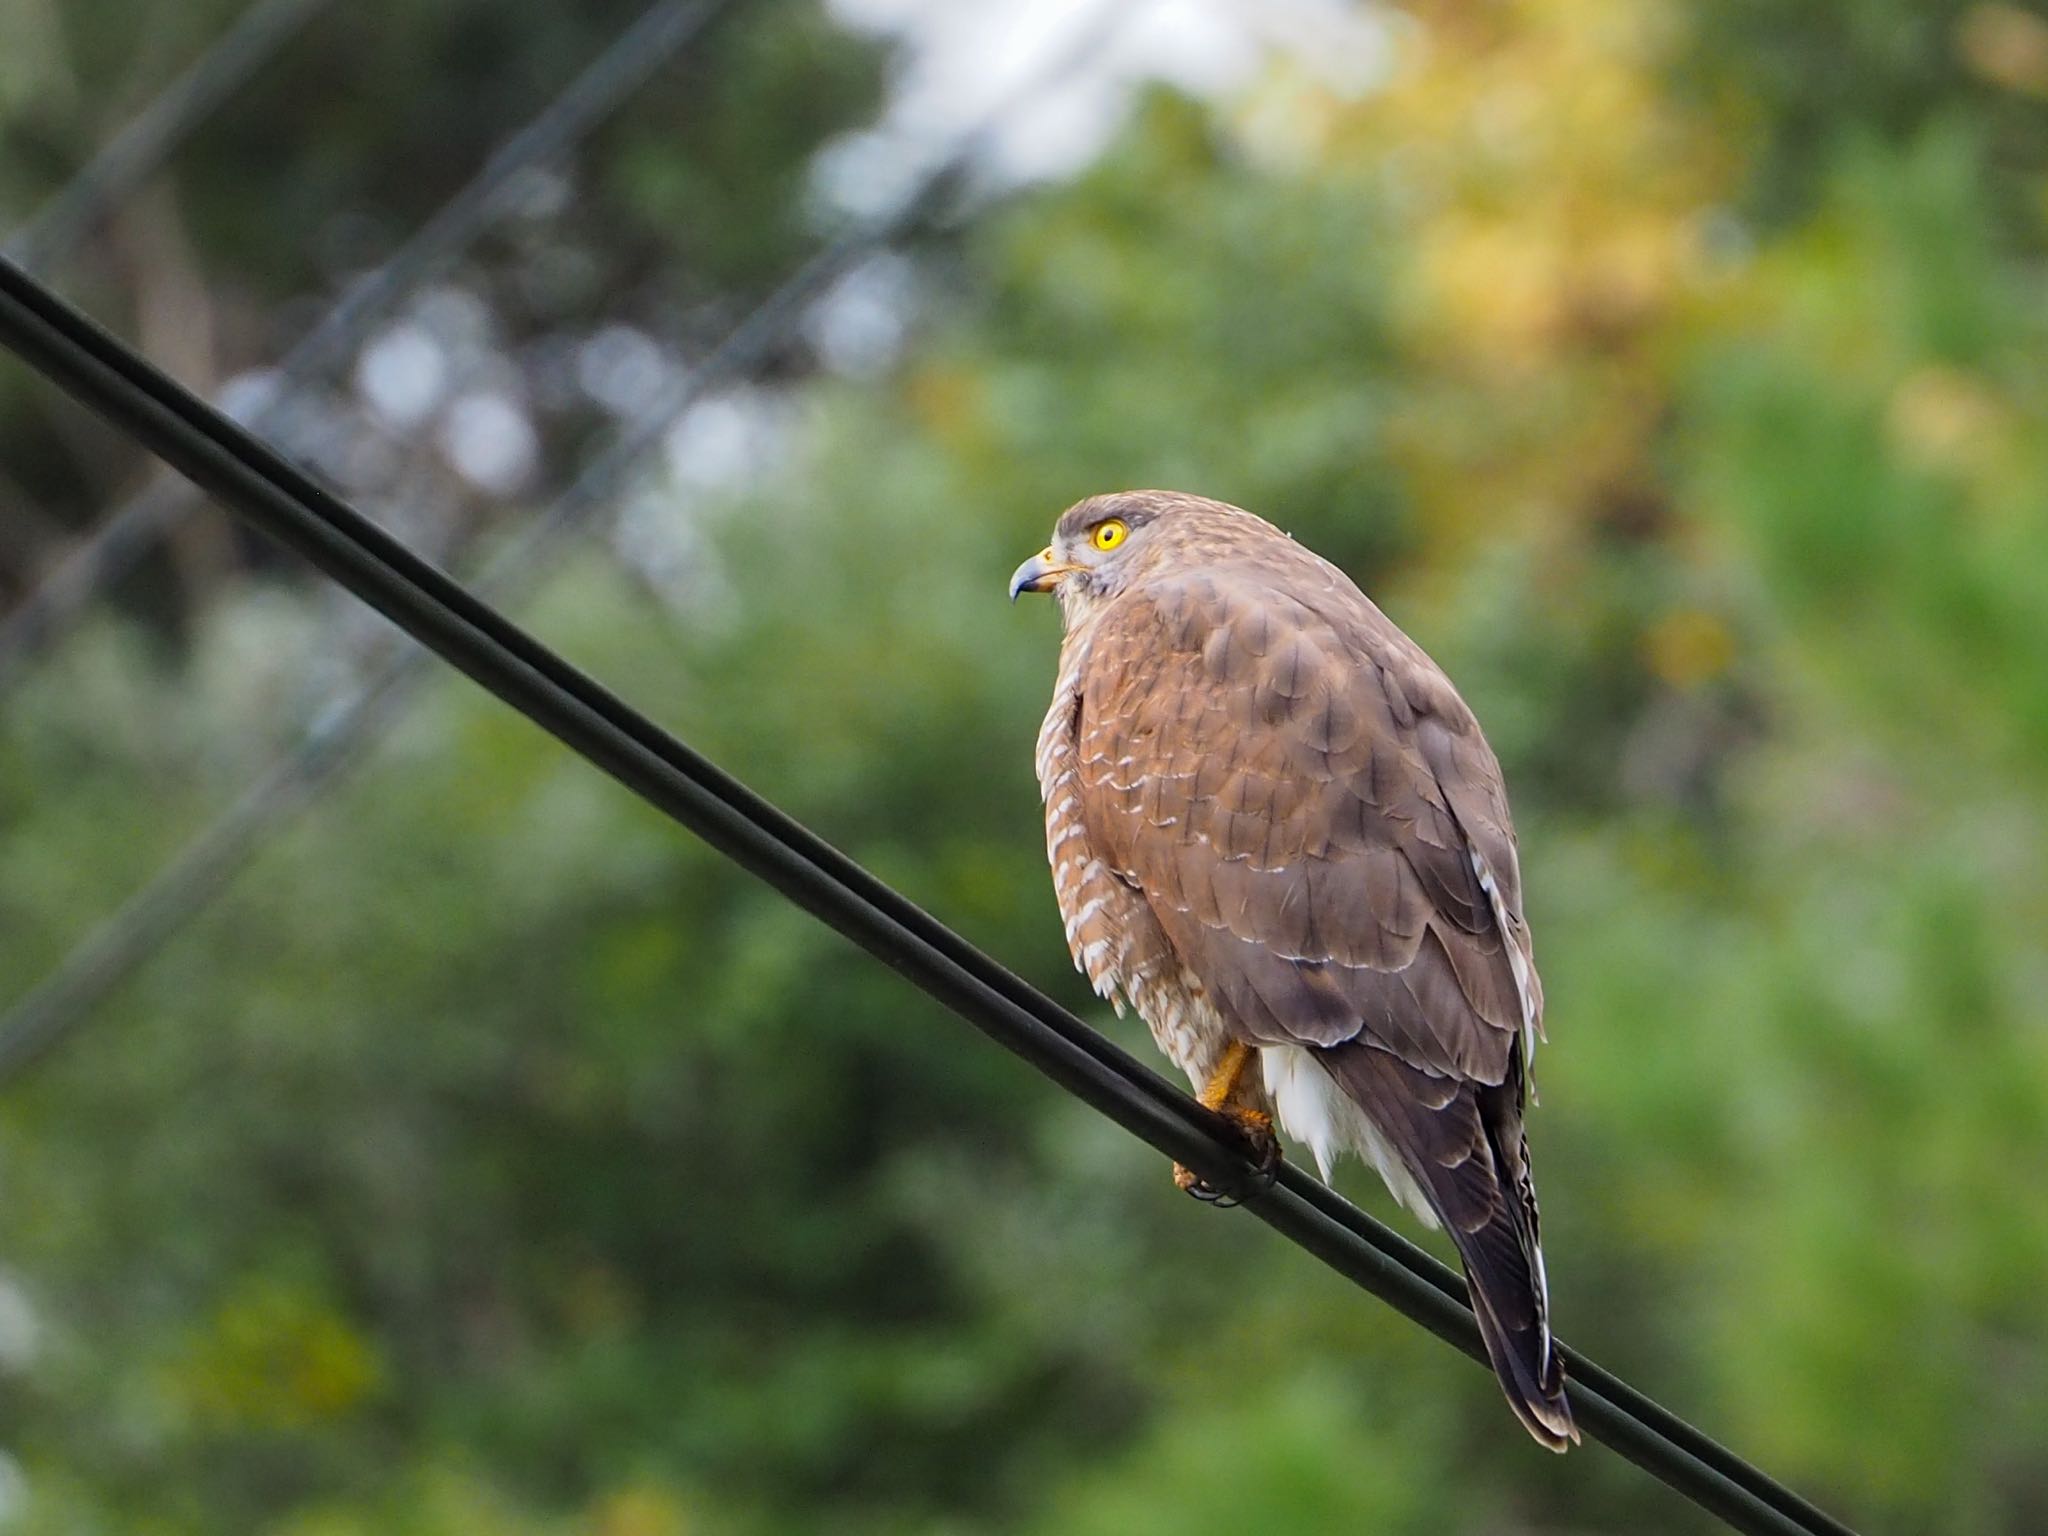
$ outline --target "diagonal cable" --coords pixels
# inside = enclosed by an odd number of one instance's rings
[[[398,719],[424,674],[430,652],[412,645],[388,660],[373,676],[317,713],[297,744],[275,758],[243,793],[0,1017],[0,1086],[35,1066],[228,885],[278,826],[324,792]],[[1028,100],[1119,23],[1115,5],[1100,4],[1073,42],[993,109],[903,195],[894,210],[823,248],[756,305],[694,369],[673,376],[581,471],[562,495],[479,576],[479,587],[500,596],[536,572],[559,544],[621,495],[642,463],[660,448],[671,425],[714,389],[759,370],[791,340],[812,304],[839,277],[928,224],[978,160],[991,136]]]
[[[276,827],[327,789],[394,723],[426,674],[431,652],[409,645],[342,697],[318,712],[296,744],[274,759],[236,801],[77,946],[0,1019],[0,1087],[34,1067],[228,884]],[[836,278],[931,220],[973,153],[963,148],[886,220],[826,248],[779,285],[698,366],[671,381],[533,524],[509,544],[478,577],[477,586],[500,600],[517,597],[523,582],[548,569],[547,556],[617,500],[633,473],[663,445],[668,428],[701,399],[732,382],[752,375],[786,345],[815,301]]]
[[[178,467],[592,761],[1148,1143],[1225,1186],[1245,1184],[1243,1154],[1229,1128],[1036,990],[617,699],[15,270],[0,262],[0,340]],[[1569,1348],[1573,1402],[1586,1429],[1741,1531],[1847,1533],[1843,1525]],[[1270,1191],[1247,1190],[1250,1208],[1276,1229],[1475,1359],[1484,1360],[1457,1276],[1296,1168],[1286,1167]],[[769,299],[719,350],[730,356],[770,345],[817,291],[861,254],[856,240],[829,249]],[[614,493],[638,457],[631,432],[578,479],[592,503]],[[528,537],[541,548],[582,517],[574,489]],[[355,736],[328,720],[303,749],[344,756]],[[244,805],[296,793],[274,774],[253,788]],[[350,706],[374,714],[400,690],[371,687]],[[945,189],[937,176],[905,214]],[[689,379],[700,387],[719,354]]]
[[[5,242],[4,256],[31,271],[42,269],[68,251],[103,222],[108,213],[145,184],[186,139],[308,23],[331,0],[255,0],[197,61],[114,135]]]
[[[409,238],[382,266],[355,284],[280,358],[265,396],[250,416],[253,430],[275,428],[294,387],[346,359],[414,288],[439,273],[489,225],[516,204],[522,175],[554,158],[590,131],[716,17],[733,0],[656,0],[536,117],[501,143],[474,177]],[[201,502],[188,483],[170,478],[155,482],[128,500],[58,561],[15,609],[0,621],[0,693],[15,682],[31,657],[55,638],[71,620]]]
[[[1235,1131],[1072,1015],[619,699],[10,265],[0,263],[0,342],[255,525],[299,554],[592,763],[1124,1128],[1222,1188],[1243,1190],[1246,1208],[1282,1234],[1477,1361],[1485,1357],[1455,1277],[1296,1167],[1286,1165],[1270,1188],[1258,1189]],[[1738,1530],[1772,1536],[1848,1529],[1763,1474],[1572,1352],[1571,1404],[1586,1430]]]

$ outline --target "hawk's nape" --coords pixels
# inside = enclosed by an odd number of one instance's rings
[[[1148,490],[1089,498],[1060,517],[1052,544],[1018,570],[1011,591],[1056,591],[1067,623],[1054,698],[1039,739],[1038,764],[1055,887],[1075,961],[1105,997],[1134,1007],[1207,1103],[1256,1133],[1271,1117],[1312,1150],[1325,1175],[1343,1150],[1372,1161],[1404,1204],[1448,1230],[1464,1265],[1487,1353],[1516,1414],[1540,1443],[1557,1450],[1576,1440],[1551,1331],[1535,1193],[1522,1126],[1530,1058],[1544,1003],[1522,908],[1519,862],[1500,769],[1471,712],[1433,661],[1335,568],[1250,512],[1202,498]]]

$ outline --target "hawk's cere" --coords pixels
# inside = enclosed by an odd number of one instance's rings
[[[1248,511],[1188,494],[1140,490],[1085,499],[1060,516],[1052,544],[1016,571],[1010,593],[1056,591],[1066,622],[1058,678],[1036,753],[1055,888],[1074,959],[1101,995],[1135,1008],[1202,1098],[1276,1155],[1271,1119],[1311,1149],[1324,1176],[1345,1149],[1372,1162],[1401,1203],[1449,1232],[1462,1258],[1485,1345],[1511,1406],[1539,1443],[1560,1450],[1576,1437],[1551,1336],[1535,1191],[1522,1124],[1531,1050],[1541,1027],[1542,995],[1523,914],[1516,847],[1500,769],[1472,714],[1440,669],[1336,568]],[[1175,1170],[1182,1187],[1207,1193],[1191,1172]]]

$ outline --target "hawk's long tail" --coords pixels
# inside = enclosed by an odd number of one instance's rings
[[[1536,1201],[1522,1130],[1520,1060],[1516,1059],[1506,1083],[1494,1087],[1420,1071],[1374,1045],[1348,1044],[1319,1052],[1332,1076],[1398,1153],[1445,1226],[1461,1256],[1482,1340],[1510,1406],[1537,1442],[1558,1452],[1579,1439],[1563,1390],[1564,1372],[1549,1330],[1547,1285],[1540,1247]]]

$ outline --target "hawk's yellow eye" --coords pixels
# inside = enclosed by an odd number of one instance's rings
[[[1127,526],[1122,520],[1112,519],[1099,524],[1095,529],[1092,536],[1092,542],[1097,549],[1105,551],[1113,550],[1123,542],[1128,532]]]

